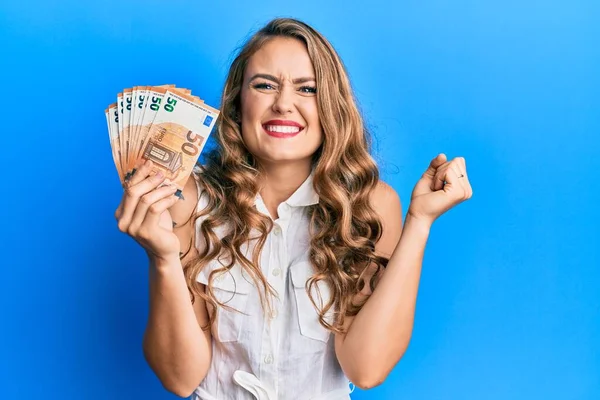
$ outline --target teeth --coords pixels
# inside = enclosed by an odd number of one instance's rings
[[[301,128],[293,126],[272,125],[267,125],[266,128],[268,131],[280,133],[286,133],[290,134],[299,132]]]

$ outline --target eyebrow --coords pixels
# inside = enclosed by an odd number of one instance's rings
[[[256,79],[259,78],[263,78],[278,83],[276,84],[280,84],[280,80],[276,77],[272,75],[259,73],[252,76],[249,82],[251,82]],[[297,78],[293,80],[293,84],[296,84],[303,83],[311,81],[315,81],[315,78],[311,77],[304,77],[300,78]]]

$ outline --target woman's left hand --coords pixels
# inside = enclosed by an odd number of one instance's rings
[[[422,220],[431,225],[437,218],[450,209],[460,203],[471,198],[473,193],[467,174],[465,160],[463,157],[457,157],[448,162],[445,154],[441,153],[435,158],[431,162],[428,168],[416,185],[411,196],[411,201],[408,212],[408,215],[416,219]]]

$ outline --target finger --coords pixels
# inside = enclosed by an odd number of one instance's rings
[[[450,163],[446,163],[437,169],[431,182],[430,188],[433,191],[441,190],[444,187],[445,181],[446,170],[448,169]]]
[[[165,181],[165,176],[159,171],[158,173],[147,178],[135,185],[126,188],[123,203],[123,208],[120,221],[119,222],[120,226],[119,227],[121,230],[121,225],[128,227],[131,222],[132,217],[140,198],[148,193]],[[140,167],[140,173],[142,170]]]
[[[472,197],[473,191],[468,177],[466,171],[456,167],[455,171],[457,174],[457,180],[461,185],[464,190],[465,194],[465,199],[468,199]]]
[[[434,190],[434,179],[436,174],[439,169],[446,161],[446,157],[444,153],[439,153],[430,163],[427,169],[422,176],[421,180],[426,186],[430,188],[430,190]]]
[[[137,170],[144,164],[144,159],[137,161],[133,170],[126,173],[122,186],[124,190],[121,201],[118,206],[115,212],[115,219],[119,220],[123,212],[123,204],[127,194],[125,190],[132,185],[131,179]]]
[[[468,198],[467,191],[462,181],[466,178],[459,178],[460,174],[455,168],[450,168],[447,170],[446,179],[447,183],[444,187],[444,192],[451,194],[453,198],[460,201],[464,201]]]
[[[156,202],[149,207],[148,211],[144,220],[141,226],[157,226],[159,223],[161,214],[175,204],[180,198],[176,196],[172,195],[164,198]]]
[[[431,188],[432,191],[437,191],[443,189],[444,183],[444,175],[443,171],[439,171],[434,177]]]
[[[135,164],[133,169],[126,172],[125,177],[124,175],[122,186],[124,189],[131,185],[130,181],[140,167],[144,164],[145,160],[143,159],[139,159]]]
[[[466,175],[462,172],[461,167],[458,162],[454,162],[451,166],[450,168],[454,173],[456,177],[456,184],[459,185],[466,193]]]
[[[459,176],[459,178],[461,174],[466,176],[466,165],[465,161],[463,157],[455,157],[450,163]]]
[[[116,210],[114,215],[115,217],[115,219],[119,220],[121,216],[122,212],[122,208],[123,204],[121,200]]]
[[[152,169],[153,163],[149,160],[144,161],[146,162],[141,162],[140,168],[134,168],[134,169],[128,181],[128,186],[130,187],[136,185],[141,182],[148,177]]]
[[[129,229],[130,233],[135,233],[143,223],[149,208],[154,204],[161,200],[173,195],[177,189],[177,184],[172,184],[170,185],[166,185],[152,191],[141,197],[134,212]]]
[[[464,157],[456,157],[455,159],[457,163],[458,163],[461,168],[459,169],[465,173],[466,175],[466,161]]]
[[[443,153],[441,153],[433,159],[430,163],[430,164],[425,173],[427,175],[433,178],[438,168],[442,165],[447,161],[446,155]]]
[[[456,159],[460,166],[461,166],[460,170],[463,177],[461,178],[461,182],[464,185],[466,193],[466,197],[467,199],[471,198],[473,194],[473,190],[469,180],[467,172],[466,161],[464,157],[457,157]],[[460,177],[460,173],[459,176]]]
[[[455,171],[457,175],[459,178],[462,174],[464,177],[464,172],[462,171],[465,171],[464,164],[461,160],[461,159],[462,158],[459,157],[455,158],[449,163],[449,167]]]

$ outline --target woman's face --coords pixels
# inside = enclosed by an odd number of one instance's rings
[[[260,162],[274,164],[304,161],[310,163],[311,157],[323,142],[323,137],[317,107],[315,74],[310,58],[304,44],[297,39],[276,37],[268,42],[249,59],[245,72],[241,94],[241,118],[242,136],[247,148]]]

